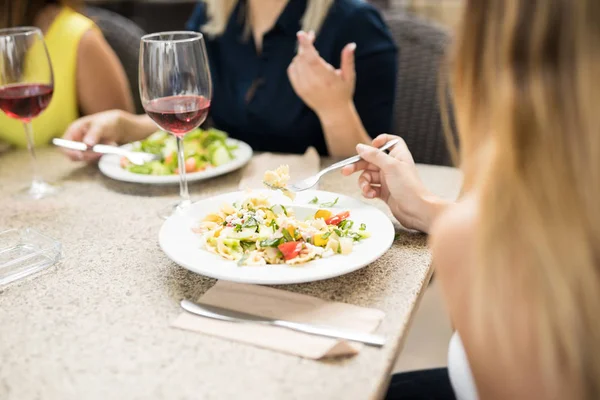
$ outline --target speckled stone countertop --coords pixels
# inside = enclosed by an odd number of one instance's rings
[[[16,152],[0,155],[0,229],[33,227],[61,241],[63,246],[63,258],[58,264],[35,276],[0,288],[0,400],[59,399],[367,399],[380,397],[386,387],[388,376],[399,353],[416,305],[430,276],[430,256],[424,235],[403,231],[391,250],[375,263],[354,273],[334,279],[307,284],[284,286],[287,290],[383,310],[387,315],[378,331],[389,339],[384,349],[364,348],[356,357],[325,361],[313,361],[169,327],[169,322],[180,313],[179,299],[198,297],[214,284],[214,280],[197,275],[174,264],[158,249],[157,234],[162,222],[155,213],[164,205],[177,199],[178,186],[146,186],[116,182],[102,176],[96,167],[68,162],[56,149],[43,149],[37,155],[47,178],[62,185],[63,190],[58,196],[35,202],[16,198],[15,194],[30,181],[28,153]],[[450,198],[457,196],[461,174],[450,168],[419,166],[423,179],[435,193]],[[190,185],[193,200],[236,189],[241,176],[240,171],[218,178]],[[319,189],[359,196],[355,177],[345,178],[336,172],[324,177]],[[384,210],[384,204],[373,202]]]

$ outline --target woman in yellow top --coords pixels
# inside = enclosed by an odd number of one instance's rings
[[[52,100],[48,108],[32,121],[36,145],[47,144],[54,137],[61,137],[69,125],[82,115],[87,115],[111,109],[118,109],[134,112],[134,107],[129,83],[119,60],[93,22],[78,12],[79,0],[32,0],[26,1],[0,0],[0,28],[7,28],[19,26],[35,26],[41,29],[44,34],[54,73],[54,92]],[[25,147],[27,143],[21,122],[0,113],[0,140],[19,147]]]

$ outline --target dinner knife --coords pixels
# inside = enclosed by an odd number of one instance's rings
[[[377,347],[383,346],[386,340],[382,336],[321,326],[268,318],[211,305],[202,304],[202,305],[183,299],[180,304],[183,309],[193,314],[219,320],[238,323],[253,323],[280,327],[313,335],[342,339],[358,342]]]

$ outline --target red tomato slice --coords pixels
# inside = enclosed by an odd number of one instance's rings
[[[128,167],[129,163],[128,159],[126,157],[122,157],[120,160],[120,167],[124,169]]]
[[[346,219],[350,216],[350,212],[349,211],[345,211],[345,212],[340,213],[324,221],[328,225],[339,225],[342,221]]]
[[[325,223],[328,225],[338,225],[341,221],[341,220],[337,215],[325,220]]]
[[[171,164],[173,161],[175,153],[171,152],[173,153],[168,154],[165,158],[165,164]]]
[[[278,245],[279,252],[280,250],[283,255],[285,260],[289,260],[295,258],[299,254],[303,247],[303,242],[297,241],[292,241],[294,242],[289,242]]]

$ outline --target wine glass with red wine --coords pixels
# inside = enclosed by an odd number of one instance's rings
[[[0,29],[0,109],[10,117],[22,121],[32,162],[33,176],[32,184],[28,190],[28,197],[39,199],[56,193],[57,189],[44,181],[39,173],[35,151],[31,121],[47,108],[52,98],[54,87],[52,67],[41,30],[34,27],[16,27],[18,28]]]
[[[189,206],[191,202],[188,189],[185,167],[184,136],[201,125],[205,121],[210,107],[212,92],[212,84],[207,54],[203,35],[197,32],[177,31],[157,33],[144,36],[141,40],[139,72],[139,86],[143,107],[152,120],[163,130],[174,135],[177,141],[178,161],[178,170],[180,178],[180,202],[176,205],[160,212],[161,217],[166,217]]]

